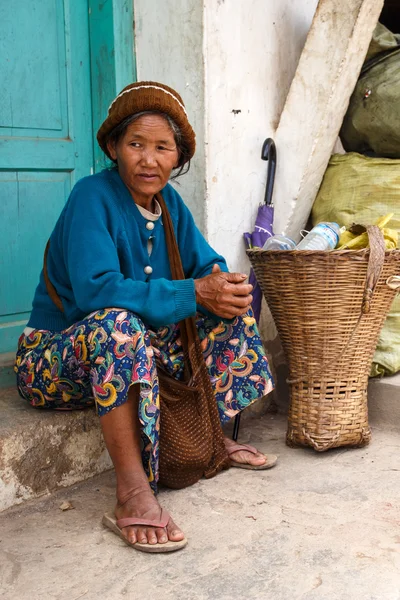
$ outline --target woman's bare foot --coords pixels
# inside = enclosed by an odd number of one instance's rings
[[[133,517],[157,521],[161,519],[161,507],[152,492],[149,485],[145,483],[139,487],[126,493],[118,492],[118,502],[114,512],[117,519]],[[138,542],[144,544],[166,543],[168,540],[173,541],[180,541],[184,539],[184,534],[174,522],[171,518],[165,528],[157,528],[149,526],[131,526],[122,528],[123,535],[132,543]]]
[[[139,387],[135,385],[130,388],[127,401],[101,417],[101,424],[106,445],[112,459],[115,468],[117,483],[117,504],[115,510],[116,519],[129,518],[138,518],[160,522],[162,510],[151,490],[147,477],[143,468],[140,446],[140,425],[138,415],[139,393]],[[154,544],[180,541],[184,539],[184,534],[175,524],[171,518],[165,528],[146,526],[130,526],[122,528],[122,533],[130,543]]]
[[[265,464],[267,459],[265,455],[260,452],[256,454],[246,450],[240,449],[236,451],[234,449],[235,446],[239,446],[241,445],[229,438],[225,437],[225,446],[229,454],[231,461],[242,464],[246,464],[254,466],[260,466]]]

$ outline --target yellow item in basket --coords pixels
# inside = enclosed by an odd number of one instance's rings
[[[344,249],[352,249],[356,250],[368,247],[368,236],[363,226],[354,226],[349,229],[344,231],[341,235],[338,243],[336,247],[341,250]],[[398,242],[398,231],[396,230],[385,227],[393,217],[394,213],[390,213],[382,217],[379,218],[376,224],[382,231],[384,237],[386,250],[396,249]]]

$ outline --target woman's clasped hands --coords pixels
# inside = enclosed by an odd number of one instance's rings
[[[220,317],[225,318],[233,318],[247,313],[251,307],[253,286],[245,282],[247,275],[239,273],[230,273],[222,272],[218,264],[214,264],[212,273],[200,279],[195,279],[196,302],[211,312]]]

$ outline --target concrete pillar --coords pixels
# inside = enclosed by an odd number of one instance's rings
[[[295,76],[292,83],[276,134],[276,142],[280,158],[278,162],[275,195],[276,206],[274,228],[276,233],[285,233],[296,239],[300,239],[300,231],[306,223],[325,171],[349,102],[350,96],[354,88],[376,24],[383,5],[383,0],[320,0]]]

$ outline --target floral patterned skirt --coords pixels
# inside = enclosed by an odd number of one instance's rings
[[[129,386],[140,383],[139,419],[141,424],[143,465],[153,490],[156,491],[158,476],[158,438],[160,425],[159,388],[155,358],[159,359],[167,371],[179,379],[183,376],[183,358],[178,325],[165,326],[155,332],[148,329],[136,314],[115,308],[109,308],[93,313],[60,333],[35,330],[28,336],[22,335],[19,340],[15,368],[19,393],[35,407],[62,410],[81,409],[95,404],[100,417],[127,401]],[[214,390],[221,421],[226,422],[254,401],[273,390],[273,381],[252,313],[237,318],[230,324],[206,317],[198,313],[196,322],[204,356]]]

